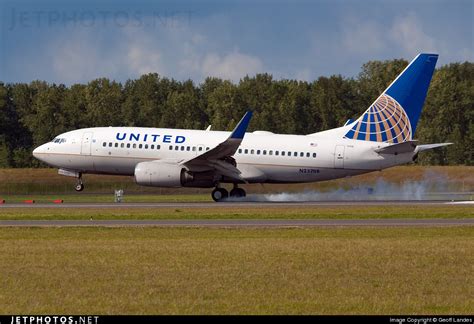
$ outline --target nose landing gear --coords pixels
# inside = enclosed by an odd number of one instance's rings
[[[84,190],[84,185],[81,177],[80,176],[77,180],[76,187],[75,185],[75,190],[79,192]]]

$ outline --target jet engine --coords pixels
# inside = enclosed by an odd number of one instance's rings
[[[188,187],[207,188],[214,187],[220,178],[216,178],[213,171],[199,172],[198,173],[190,172],[185,168],[177,164],[167,163],[159,161],[155,161],[151,162],[142,162],[137,164],[134,172],[135,180],[138,185],[159,187]]]
[[[157,161],[153,162],[141,162],[136,165],[134,173],[136,183],[144,186],[167,187],[182,187],[187,183],[193,181],[193,176],[187,172],[185,168],[176,164],[165,163]]]

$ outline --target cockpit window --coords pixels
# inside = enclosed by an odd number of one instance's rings
[[[54,143],[61,144],[61,143],[65,143],[66,141],[66,139],[64,138],[55,138],[51,141]]]

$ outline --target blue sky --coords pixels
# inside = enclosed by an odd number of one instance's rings
[[[6,82],[28,82],[38,79],[50,82],[70,84],[78,82],[87,82],[98,77],[106,77],[120,81],[139,77],[142,73],[154,72],[180,80],[193,79],[197,84],[207,76],[216,76],[237,82],[243,76],[263,72],[271,73],[277,78],[312,80],[318,77],[336,74],[352,77],[359,73],[361,65],[367,61],[400,58],[411,60],[418,52],[427,51],[440,53],[438,66],[452,62],[474,61],[474,0],[397,0],[361,1],[352,0],[278,1],[77,1],[16,1],[0,0],[1,20],[0,49],[0,80]]]

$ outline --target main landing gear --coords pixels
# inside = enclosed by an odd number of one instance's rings
[[[79,192],[82,191],[83,191],[84,187],[83,180],[82,182],[82,178],[80,175],[78,179],[77,177],[77,182],[75,188],[75,190]]]
[[[211,195],[213,200],[217,202],[221,201],[229,197],[229,192],[224,188],[217,187],[212,191]],[[230,197],[233,198],[242,198],[246,196],[246,193],[244,189],[240,188],[235,184],[234,183],[234,187],[230,192]]]
[[[221,201],[223,199],[228,198],[229,195],[227,190],[226,189],[217,187],[217,188],[214,189],[211,194],[213,200],[217,202]]]

